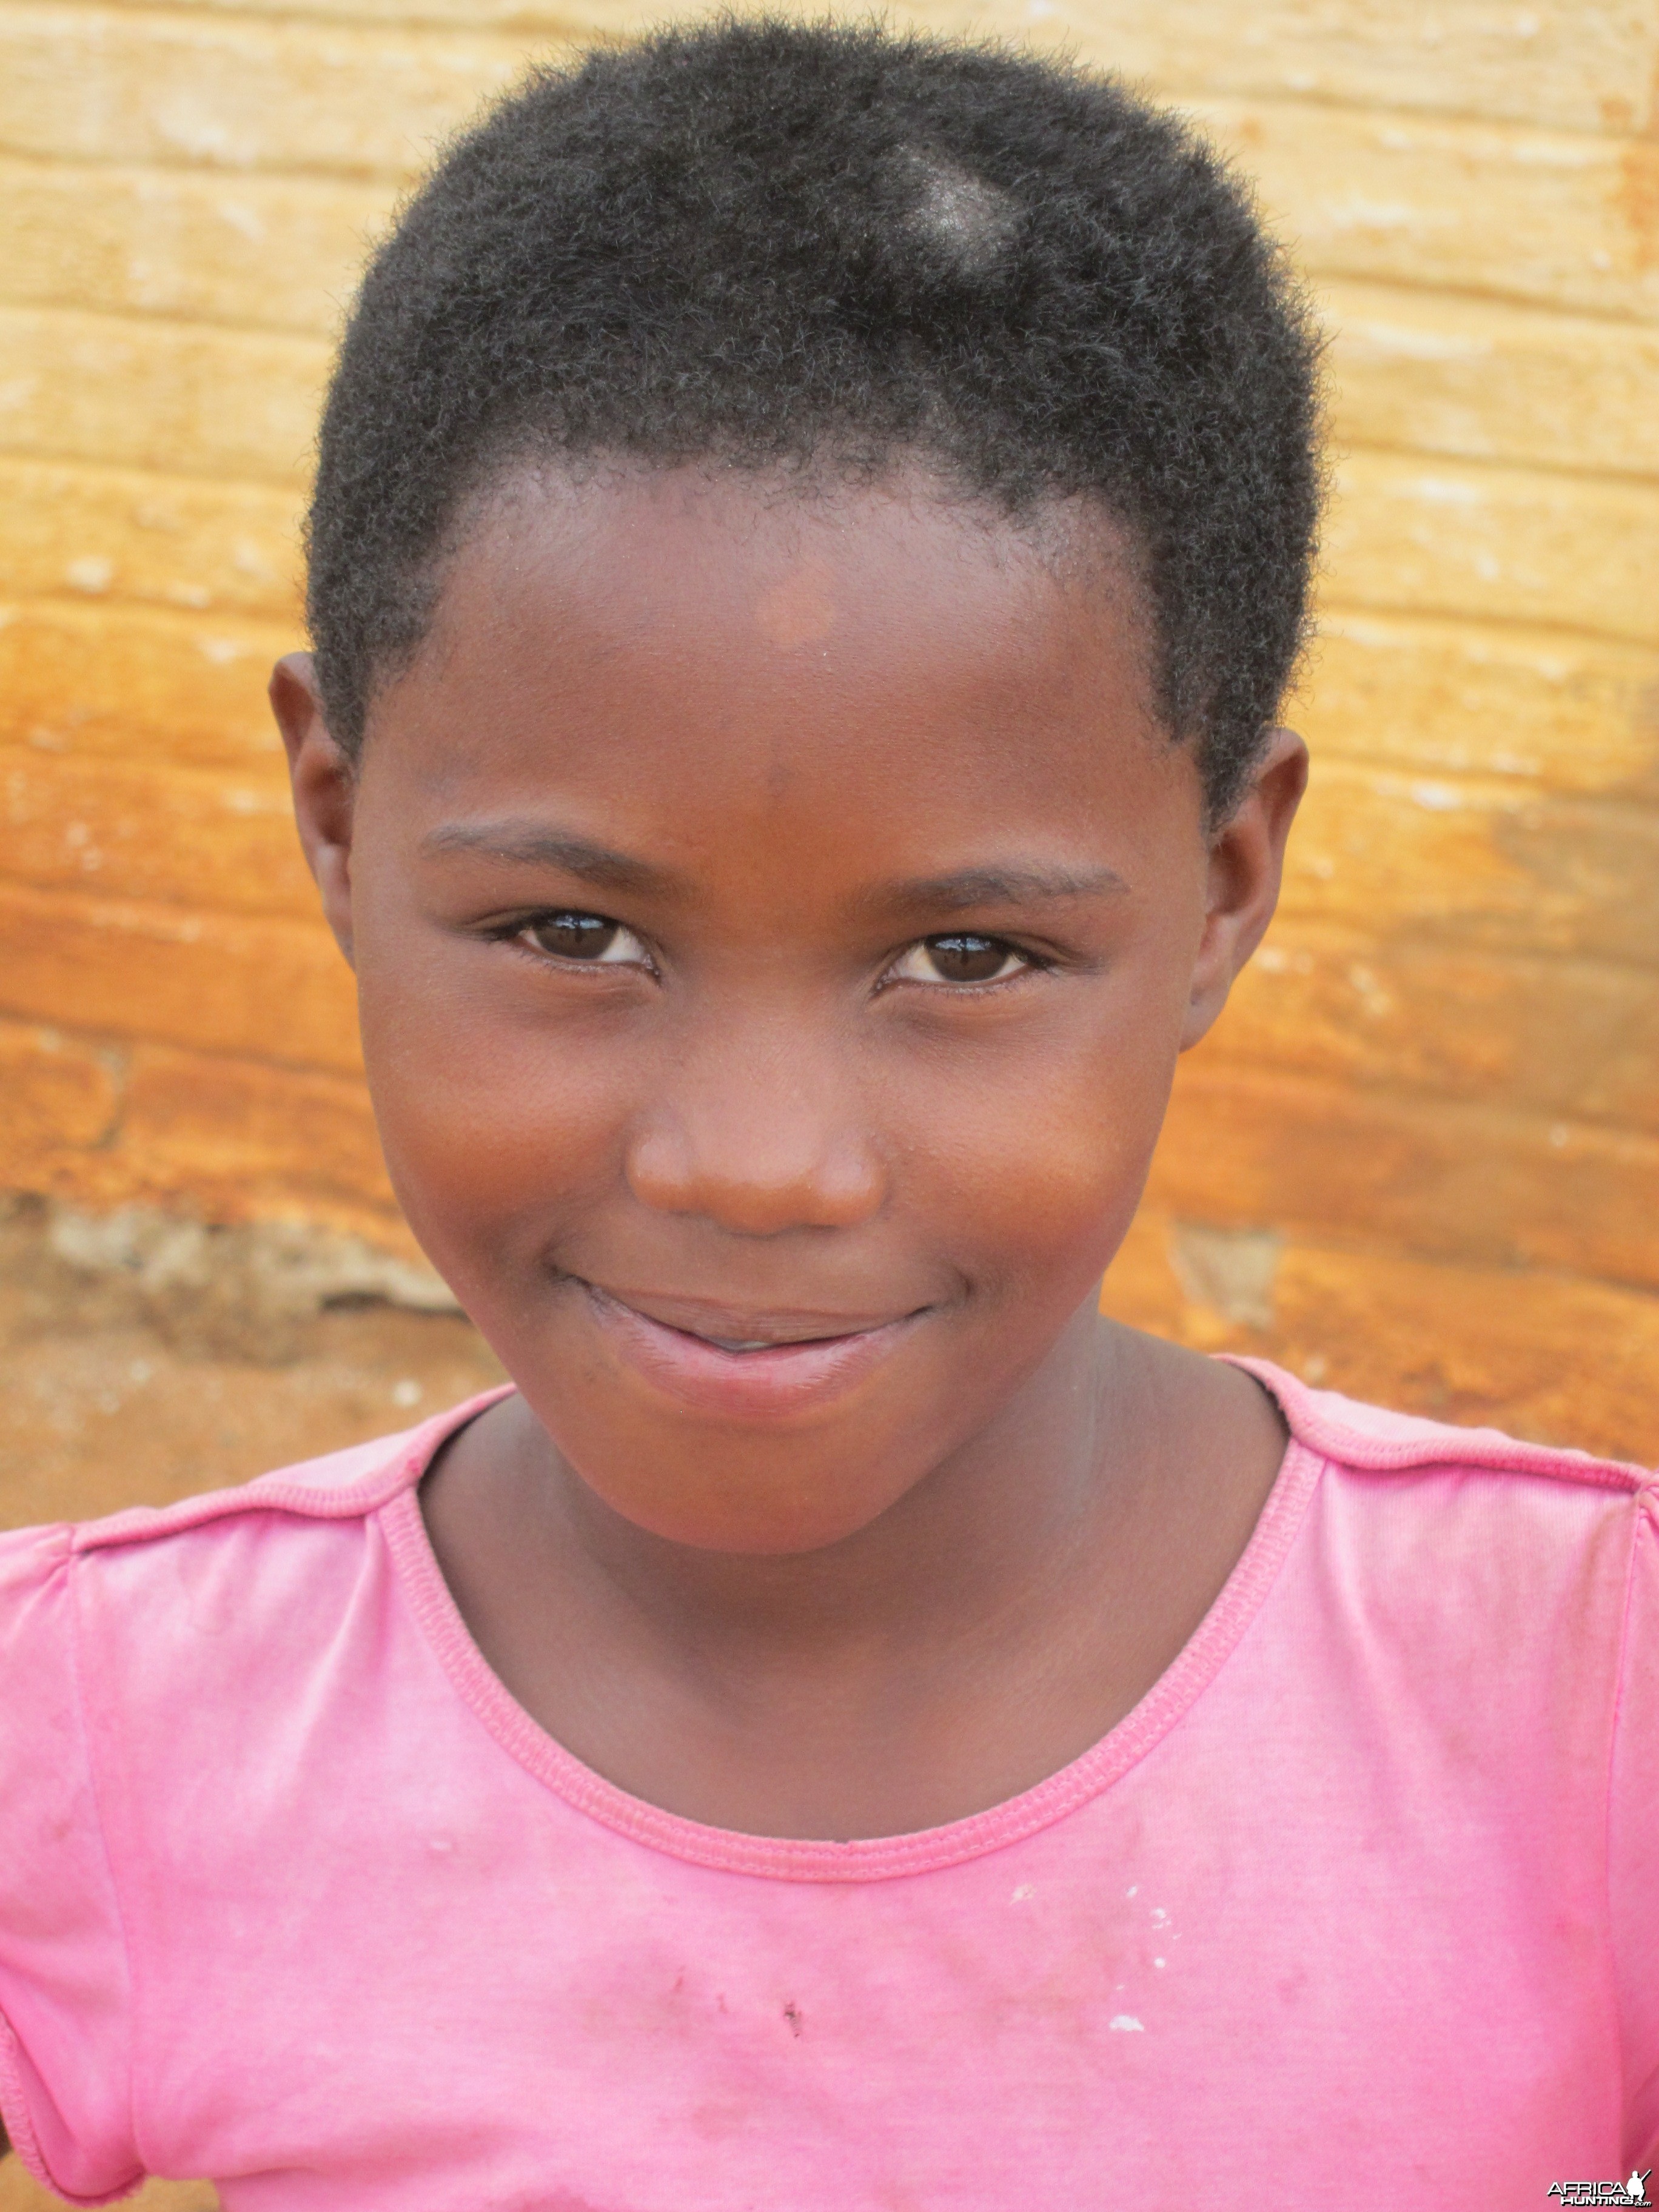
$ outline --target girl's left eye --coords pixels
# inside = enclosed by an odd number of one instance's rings
[[[643,944],[631,930],[605,917],[577,910],[562,910],[547,913],[520,927],[514,933],[520,942],[545,955],[586,964],[648,964],[648,955]]]
[[[950,933],[929,936],[909,947],[889,972],[892,979],[930,984],[979,985],[1003,981],[1036,967],[1037,962],[1002,939],[970,933]]]

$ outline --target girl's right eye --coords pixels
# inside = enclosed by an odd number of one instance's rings
[[[557,910],[538,916],[514,933],[518,941],[548,957],[592,965],[611,964],[650,965],[649,956],[644,945],[632,931],[606,917],[578,910]]]

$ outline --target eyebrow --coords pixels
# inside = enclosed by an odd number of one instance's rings
[[[905,911],[954,912],[981,906],[1023,905],[1085,897],[1104,892],[1124,892],[1129,888],[1123,878],[1108,866],[1082,872],[1026,864],[975,866],[888,886],[860,903],[876,903]]]
[[[468,853],[508,865],[556,868],[598,888],[641,895],[664,895],[682,888],[683,879],[672,871],[661,868],[574,834],[538,824],[510,819],[495,823],[442,825],[422,839],[423,849],[438,853]]]
[[[600,889],[645,896],[684,892],[685,880],[676,873],[581,836],[536,823],[510,819],[495,823],[443,825],[428,834],[422,844],[428,851],[469,853],[507,865],[556,868]],[[948,914],[984,906],[1028,905],[1127,891],[1126,880],[1109,866],[1081,872],[1024,862],[974,866],[872,888],[858,898],[859,907],[904,913]]]

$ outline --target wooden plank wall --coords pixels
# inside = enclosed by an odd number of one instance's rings
[[[1318,763],[1279,924],[1214,1037],[1186,1064],[1145,1211],[1107,1292],[1114,1308],[1203,1344],[1272,1351],[1314,1377],[1396,1401],[1659,1459],[1659,0],[920,0],[899,18],[1057,45],[1141,78],[1234,149],[1315,281],[1330,326],[1336,466],[1320,644],[1297,709]],[[312,910],[261,696],[270,659],[297,640],[295,521],[328,349],[364,248],[438,142],[525,64],[648,19],[619,0],[185,0],[164,6],[6,0],[0,6],[0,1182],[97,1208],[138,1200],[229,1219],[295,1215],[399,1242],[359,1077],[349,983]]]

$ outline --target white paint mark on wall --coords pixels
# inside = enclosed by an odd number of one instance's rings
[[[1440,782],[1425,781],[1414,783],[1411,787],[1411,796],[1416,805],[1429,811],[1445,812],[1457,811],[1464,805],[1463,795],[1455,787]]]

